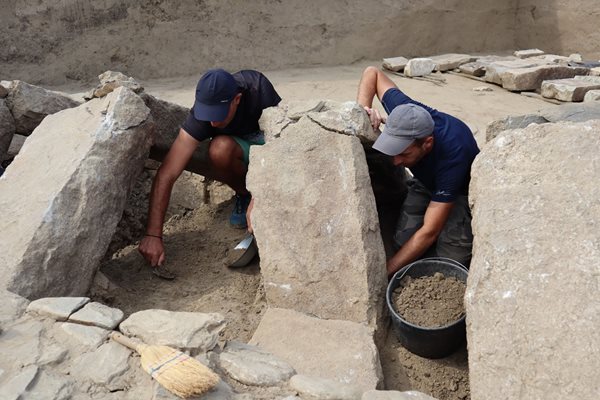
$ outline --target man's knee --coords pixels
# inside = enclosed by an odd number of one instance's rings
[[[227,167],[236,159],[241,158],[241,149],[235,140],[228,136],[216,136],[211,140],[208,151],[209,158],[212,164],[217,167]]]

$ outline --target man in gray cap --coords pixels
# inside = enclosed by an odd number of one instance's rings
[[[394,165],[409,168],[413,176],[407,183],[408,193],[403,205],[394,237],[398,250],[387,262],[388,277],[406,265],[424,256],[435,256],[451,258],[468,267],[471,257],[472,242],[471,217],[467,199],[471,165],[479,151],[471,130],[461,120],[415,101],[402,92],[385,74],[374,67],[369,67],[363,72],[358,91],[357,102],[365,108],[375,129],[383,122],[386,126],[372,147],[393,158]],[[371,106],[376,94],[388,114],[387,119]]]

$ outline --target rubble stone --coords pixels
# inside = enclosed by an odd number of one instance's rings
[[[363,393],[361,400],[437,400],[430,396],[420,392],[414,391],[407,391],[403,392],[397,391],[383,391],[371,390]]]
[[[442,72],[455,69],[462,65],[476,60],[476,58],[466,54],[462,54],[450,53],[450,54],[437,55],[429,58],[434,62],[435,66],[434,70]]]
[[[65,110],[47,117],[32,136],[0,180],[0,263],[2,267],[0,284],[13,292],[31,299],[52,296],[75,296],[87,293],[101,258],[104,254],[123,211],[129,191],[142,167],[150,145],[152,124],[148,109],[140,98],[128,89],[120,88],[104,98],[92,100],[79,107]]]
[[[15,121],[15,128],[17,133],[25,135],[30,135],[46,116],[68,108],[77,107],[80,103],[63,94],[47,90],[43,88],[20,81],[15,81],[7,98],[7,102]]]
[[[220,333],[225,327],[225,321],[222,315],[216,313],[174,312],[164,310],[153,309],[135,312],[120,324],[120,329],[125,335],[139,337],[143,342],[159,345],[166,345],[197,353],[211,350],[217,343]]]
[[[7,158],[6,156],[15,131],[15,122],[13,117],[9,109],[6,104],[5,100],[0,98],[0,161],[1,161]]]
[[[584,97],[584,102],[599,101],[600,99],[600,90],[591,90],[587,92]]]
[[[511,116],[498,120],[492,122],[487,125],[486,132],[486,142],[488,142],[495,138],[501,131],[524,128],[532,124],[540,124],[548,122],[544,117],[538,114],[526,114],[528,115]]]
[[[124,375],[129,368],[127,361],[130,355],[130,350],[123,346],[115,342],[109,341],[94,351],[89,353],[85,353],[75,360],[71,369],[71,375],[79,379],[83,379],[90,380],[97,384],[105,386],[108,390],[113,391],[125,389],[126,385]]]
[[[398,72],[403,71],[406,66],[408,62],[408,59],[404,57],[394,57],[390,58],[384,58],[382,64],[383,68],[384,68],[391,71]]]
[[[133,78],[125,75],[120,72],[112,71],[107,71],[97,76],[100,80],[100,85],[99,85],[84,96],[84,99],[89,100],[93,98],[100,98],[105,96],[110,93],[115,89],[122,86],[126,87],[136,93],[143,91],[143,87]]]
[[[435,67],[433,60],[429,58],[414,58],[409,60],[407,64],[404,69],[404,73],[406,76],[413,77],[425,76],[431,74]]]
[[[545,52],[539,49],[535,48],[536,49],[519,50],[514,52],[514,55],[519,58],[523,59],[536,56],[540,56],[545,54]]]
[[[382,292],[385,287],[385,257],[376,208],[363,148],[358,138],[329,132],[305,116],[297,123],[289,126],[282,137],[252,150],[247,182],[248,187],[257,200],[252,215],[254,231],[261,254],[261,269],[265,282],[266,297],[270,306],[294,309],[323,318],[340,319],[366,323],[376,326],[382,311]],[[281,169],[282,161],[288,167]]]
[[[378,352],[373,339],[373,330],[365,325],[348,321],[332,320],[325,320],[313,317],[291,310],[269,308],[249,343],[257,346],[288,362],[300,374],[325,378],[344,383],[351,383],[364,390],[376,389],[382,382],[382,373]]]
[[[87,326],[74,323],[67,323],[61,323],[61,329],[78,342],[87,347],[94,349],[98,347],[107,339],[109,332],[108,330],[93,326]]]
[[[282,131],[294,122],[288,115],[287,108],[281,103],[277,106],[268,108],[263,111],[259,121],[259,125],[264,134],[266,143],[280,137]]]
[[[600,120],[580,123],[549,123],[503,133],[490,144],[484,147],[473,164],[470,191],[473,214],[474,247],[465,300],[469,343],[469,366],[471,398],[480,400],[568,398],[586,400],[596,399],[600,389],[597,372],[600,368],[600,358],[594,357],[600,344],[600,302],[597,295],[598,261],[600,257],[600,242],[596,239],[600,220],[600,185],[600,165],[597,161],[597,150],[600,145]]]
[[[290,380],[290,386],[304,396],[311,398],[317,398],[321,400],[361,400],[362,389],[348,383],[343,383],[329,379],[302,375],[295,375]]]
[[[275,356],[258,348],[258,347],[234,341],[229,341],[219,358],[220,367],[231,377],[237,381],[247,385],[262,386],[276,386],[284,383],[295,374],[295,370],[289,364]]]
[[[577,75],[585,75],[589,72],[587,68],[563,66],[559,65],[542,65],[532,67],[506,70],[500,74],[503,87],[508,90],[515,91],[521,91],[534,90],[540,88],[543,81],[555,79],[571,78]]]
[[[87,297],[51,297],[47,298],[42,298],[31,302],[27,308],[27,312],[52,318],[58,321],[66,321],[70,315],[84,306],[91,300]]]
[[[600,89],[600,77],[592,76],[576,76],[570,79],[546,80],[542,82],[541,91],[541,96],[548,98],[552,98],[563,101],[572,102],[579,102],[583,101],[585,95],[589,90]]]
[[[358,103],[351,101],[342,103],[330,101],[327,101],[319,112],[311,112],[307,114],[308,118],[322,127],[327,130],[351,136],[356,136],[365,144],[371,144],[376,140],[378,136],[374,131],[371,125],[368,115]]]
[[[87,304],[80,310],[76,312],[69,317],[69,321],[88,325],[92,325],[111,330],[113,329],[123,320],[124,314],[120,309],[109,307],[97,302],[93,302],[88,304]]]

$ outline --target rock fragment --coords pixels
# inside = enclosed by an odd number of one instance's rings
[[[382,64],[383,68],[387,69],[388,70],[396,72],[400,72],[403,71],[406,66],[408,62],[408,59],[404,57],[393,57],[391,58],[384,58]]]
[[[417,77],[429,75],[435,69],[435,64],[431,58],[414,58],[409,60],[404,70],[404,75],[411,77]]]
[[[84,96],[84,99],[89,100],[93,98],[100,98],[105,96],[110,93],[115,89],[122,86],[128,88],[136,93],[139,93],[143,91],[143,87],[133,78],[127,76],[120,72],[114,71],[107,71],[97,76],[100,80],[100,84]]]

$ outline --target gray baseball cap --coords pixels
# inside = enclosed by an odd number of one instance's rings
[[[417,139],[426,137],[432,134],[434,129],[434,122],[428,111],[417,105],[411,103],[397,106],[389,115],[385,124],[384,130],[375,142],[372,147],[376,150],[390,156],[394,156],[401,153]]]

